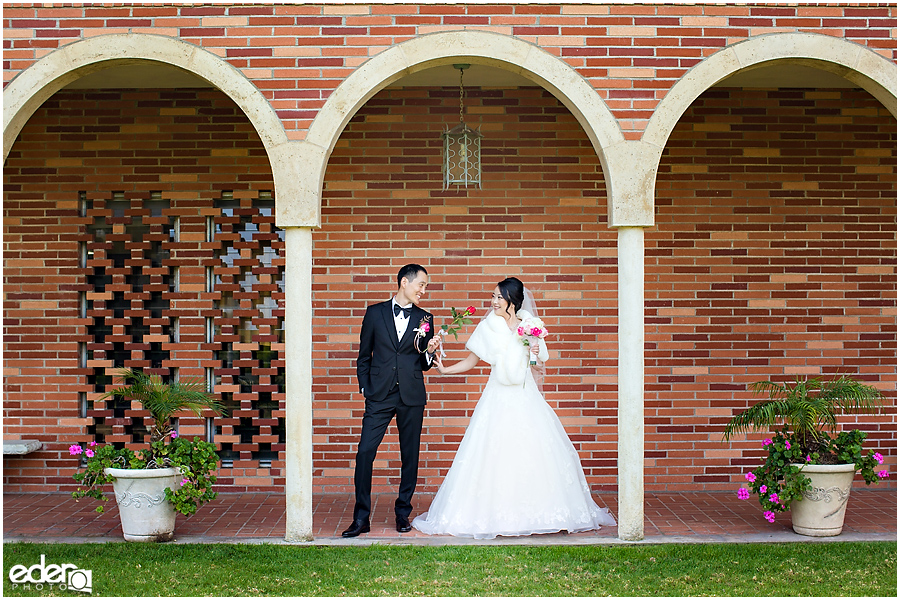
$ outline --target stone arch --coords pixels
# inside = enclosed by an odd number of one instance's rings
[[[68,84],[86,75],[117,65],[146,61],[168,64],[192,73],[210,83],[231,98],[242,110],[260,137],[269,157],[275,183],[277,199],[279,189],[290,188],[293,171],[279,157],[289,151],[290,145],[282,123],[266,98],[240,71],[219,57],[202,48],[171,37],[145,34],[111,34],[82,40],[62,47],[50,53],[20,73],[8,84],[3,93],[4,111],[4,162],[18,134],[37,109],[56,92]]]
[[[493,66],[514,72],[550,91],[569,109],[583,127],[598,154],[611,197],[614,174],[607,163],[605,149],[625,142],[618,122],[592,86],[569,65],[537,46],[509,36],[480,31],[455,31],[424,35],[388,48],[363,64],[341,83],[330,96],[312,123],[300,153],[300,172],[306,175],[300,194],[291,198],[297,204],[282,203],[278,208],[278,224],[283,227],[307,225],[311,210],[318,212],[325,171],[331,153],[345,126],[361,106],[383,88],[407,75],[429,68],[463,62]]]
[[[810,66],[839,75],[868,91],[896,116],[897,112],[897,68],[894,63],[863,46],[840,38],[810,33],[776,33],[756,37],[743,41],[714,54],[688,71],[670,90],[656,108],[642,137],[642,141],[658,148],[661,153],[672,131],[685,111],[697,97],[718,82],[739,71],[762,67],[775,61],[783,61]]]

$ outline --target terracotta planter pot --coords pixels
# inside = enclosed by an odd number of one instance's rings
[[[802,473],[809,477],[812,483],[812,489],[804,493],[804,499],[791,503],[791,511],[793,529],[796,533],[809,536],[824,537],[840,535],[843,526],[847,503],[856,469],[854,464],[844,464],[842,465],[795,465],[802,467]]]
[[[116,478],[113,484],[125,541],[158,542],[171,541],[174,537],[176,511],[173,505],[165,498],[165,488],[175,489],[181,472],[175,468],[153,469],[124,469],[108,468],[105,473]]]

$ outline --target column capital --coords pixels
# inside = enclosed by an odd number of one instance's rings
[[[607,184],[608,204],[608,227],[650,227],[654,225],[655,187],[658,166],[662,151],[661,147],[641,141],[627,141],[603,149],[608,176]]]
[[[324,183],[324,169],[327,164],[323,147],[305,141],[282,143],[269,151],[275,186],[276,210],[276,225],[283,229],[298,227],[316,228],[321,226],[321,193]]]

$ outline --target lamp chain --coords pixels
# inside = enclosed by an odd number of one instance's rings
[[[463,102],[464,94],[463,81],[463,77],[464,69],[460,68],[460,123],[464,123],[464,107]]]

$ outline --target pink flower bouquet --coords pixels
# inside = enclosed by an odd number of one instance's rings
[[[548,335],[548,331],[541,320],[535,317],[531,317],[522,321],[517,329],[517,333],[523,345],[527,347],[537,344],[539,339],[543,339]],[[533,355],[531,355],[530,365],[537,365],[536,361]]]

